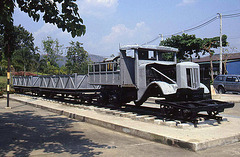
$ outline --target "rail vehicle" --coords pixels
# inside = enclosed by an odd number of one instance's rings
[[[122,104],[134,101],[135,105],[140,106],[150,97],[164,98],[155,102],[160,105],[163,115],[172,116],[183,117],[183,119],[196,119],[199,112],[203,111],[207,111],[210,116],[215,116],[226,108],[234,107],[234,104],[225,102],[215,101],[210,99],[210,91],[205,85],[200,82],[200,69],[198,64],[191,62],[185,62],[177,63],[176,55],[178,49],[170,47],[151,45],[125,45],[120,47],[120,55],[111,59],[107,59],[102,62],[94,63],[88,65],[88,75],[80,75],[76,74],[70,75],[33,76],[28,77],[18,76],[13,76],[13,85],[16,92],[31,92],[40,96],[53,97],[60,94],[63,97],[71,96],[82,101],[90,101],[95,98],[100,103]]]

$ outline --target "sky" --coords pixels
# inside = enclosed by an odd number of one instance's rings
[[[34,44],[40,48],[40,53],[45,54],[42,50],[42,40],[46,40],[48,36],[58,40],[65,48],[69,46],[69,41],[78,41],[82,43],[84,48],[88,53],[107,57],[113,54],[118,55],[120,45],[138,44],[141,45],[154,39],[161,34],[163,35],[163,39],[165,39],[173,34],[199,25],[213,18],[218,16],[217,13],[221,13],[225,15],[240,13],[240,0],[77,0],[80,16],[83,20],[86,27],[86,33],[84,36],[72,38],[70,34],[59,29],[54,25],[45,23],[41,18],[38,22],[34,22],[26,13],[20,11],[16,6],[14,14],[14,25],[18,26],[20,24],[27,30],[32,33],[35,39]],[[236,47],[240,52],[240,16],[232,18],[223,18],[223,26],[222,33],[227,35],[230,48],[231,47]],[[199,29],[186,33],[189,34],[194,34],[200,38],[207,38],[219,36],[220,32],[220,21],[219,18],[217,20]],[[160,38],[149,44],[154,45],[158,45],[161,39]]]

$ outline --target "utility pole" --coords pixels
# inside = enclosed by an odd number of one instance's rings
[[[222,15],[223,14],[219,13],[218,14],[220,18],[220,59],[219,72],[220,76],[222,73],[222,50],[223,52],[222,47]]]

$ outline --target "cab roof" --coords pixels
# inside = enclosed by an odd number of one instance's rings
[[[120,50],[133,50],[140,49],[144,50],[157,51],[161,51],[174,52],[178,52],[178,49],[176,48],[169,47],[165,46],[151,45],[122,45],[124,46],[120,46]]]

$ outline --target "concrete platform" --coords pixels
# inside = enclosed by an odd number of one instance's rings
[[[159,142],[165,144],[179,147],[195,151],[203,150],[211,147],[238,142],[240,141],[240,117],[228,117],[227,121],[219,125],[214,126],[210,127],[190,128],[184,129],[162,125],[156,125],[155,123],[151,123],[143,121],[137,121],[130,118],[124,114],[121,116],[115,116],[111,114],[104,114],[97,112],[96,108],[77,107],[73,105],[69,104],[64,105],[56,102],[50,101],[46,101],[39,98],[35,98],[23,96],[15,95],[11,95],[10,98],[17,101],[40,108],[69,117],[75,119],[100,126],[120,132],[143,138],[149,140]],[[151,118],[147,120],[151,121]],[[106,111],[107,113],[111,111]],[[118,114],[121,115],[121,113]]]
[[[235,103],[240,103],[240,94],[217,94],[213,96],[213,99],[221,101],[223,101]]]

